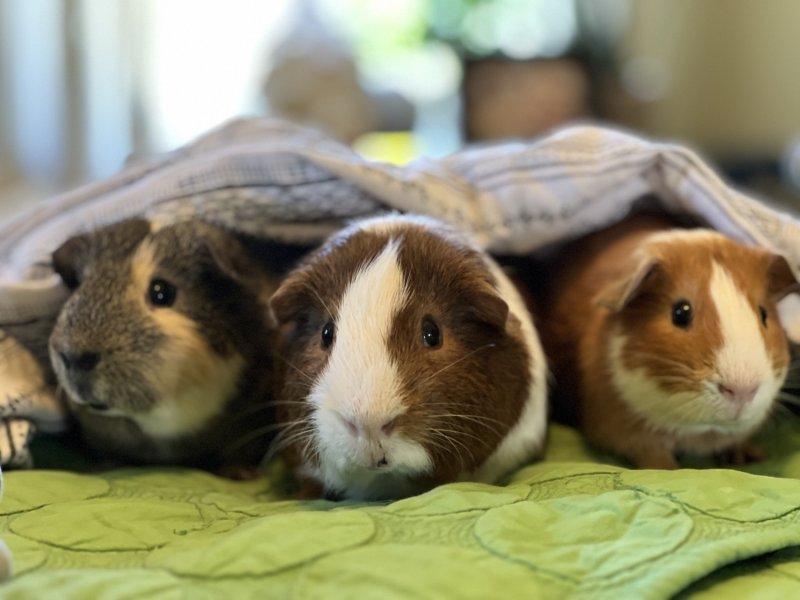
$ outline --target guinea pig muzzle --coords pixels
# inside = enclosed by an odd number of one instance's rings
[[[59,356],[63,364],[67,371],[79,373],[87,373],[92,371],[100,361],[100,354],[96,352],[84,352],[74,353],[61,350],[63,351],[59,351]]]
[[[353,460],[358,466],[372,470],[384,470],[390,466],[389,457],[385,447],[394,430],[397,419],[393,417],[388,419],[377,418],[377,422],[362,418],[349,419],[335,411],[336,416],[346,431],[354,446]]]
[[[74,393],[67,394],[71,401],[79,405],[86,406],[95,412],[105,412],[110,408],[108,404],[93,397],[91,385],[95,370],[101,361],[101,353],[92,351],[76,351],[62,347],[54,347],[57,359],[61,364],[61,370],[55,365],[56,369],[62,372],[68,386]]]

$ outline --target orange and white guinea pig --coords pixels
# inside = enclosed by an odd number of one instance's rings
[[[761,249],[745,246],[708,229],[679,229],[663,218],[642,214],[565,247],[549,270],[546,292],[538,299],[541,317],[538,327],[556,382],[554,409],[557,414],[574,416],[585,435],[594,445],[625,457],[641,468],[677,468],[676,454],[727,454],[736,461],[758,457],[747,441],[767,419],[786,376],[789,363],[788,343],[776,312],[776,302],[798,285],[785,259]]]
[[[304,485],[301,495],[327,495],[363,499],[395,498],[417,493],[441,483],[462,479],[490,482],[535,457],[544,445],[546,425],[546,365],[537,335],[521,297],[499,267],[466,236],[437,221],[422,217],[392,215],[358,221],[331,238],[287,277],[270,302],[281,329],[279,355],[285,358],[277,410],[286,458]]]

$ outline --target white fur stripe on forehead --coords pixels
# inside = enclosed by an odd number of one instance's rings
[[[345,291],[338,309],[335,340],[327,367],[319,384],[338,405],[334,408],[347,417],[365,416],[364,411],[380,413],[373,416],[399,414],[400,406],[394,406],[399,399],[398,373],[388,351],[388,340],[395,315],[407,300],[408,292],[398,260],[400,241],[390,240],[379,255],[356,272]]]
[[[355,274],[345,290],[340,306],[337,325],[338,332],[347,331],[353,326],[353,333],[360,331],[364,323],[369,322],[374,326],[370,331],[370,337],[378,337],[385,345],[393,317],[406,301],[408,294],[398,258],[401,242],[391,238],[379,255],[370,262],[362,266]]]
[[[748,386],[762,383],[771,378],[772,370],[755,307],[750,304],[742,290],[739,289],[729,272],[717,262],[713,260],[710,287],[710,294],[718,313],[723,343],[718,352],[716,362],[720,375],[725,383]]]
[[[708,241],[710,242],[722,239],[728,239],[724,235],[716,231],[707,229],[673,229],[668,231],[658,232],[653,234],[648,237],[648,243],[677,242],[697,243],[703,241]]]

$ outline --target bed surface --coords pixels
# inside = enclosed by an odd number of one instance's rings
[[[280,463],[272,466],[266,479],[234,483],[199,471],[161,468],[113,470],[88,476],[58,469],[6,472],[4,497],[0,505],[0,534],[15,555],[15,577],[0,588],[3,598],[190,598],[236,597],[351,598],[528,597],[666,597],[680,592],[689,597],[764,597],[765,590],[783,597],[800,594],[800,428],[793,417],[768,427],[762,442],[776,457],[744,471],[688,468],[670,472],[628,470],[588,450],[574,430],[552,426],[547,461],[521,469],[503,487],[464,483],[446,485],[421,496],[387,504],[288,501],[285,491],[287,479]]]

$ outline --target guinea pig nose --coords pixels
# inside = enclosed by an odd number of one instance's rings
[[[737,404],[747,404],[753,400],[760,386],[759,384],[752,385],[748,384],[742,385],[722,382],[718,384],[718,388],[721,395],[727,399]]]
[[[396,425],[397,418],[395,417],[389,420],[382,421],[375,419],[369,419],[365,420],[360,418],[352,419],[345,417],[337,412],[336,414],[341,422],[352,436],[357,438],[362,436],[372,439],[379,439],[381,435],[386,436],[390,436]]]
[[[360,429],[355,422],[343,416],[337,412],[336,415],[349,432],[353,437],[358,437],[360,433]]]
[[[62,351],[60,354],[61,359],[65,367],[87,372],[93,370],[100,361],[100,354],[94,352],[70,353]]]
[[[393,418],[381,426],[381,430],[383,434],[387,436],[391,435],[391,434],[395,427],[397,418]]]

